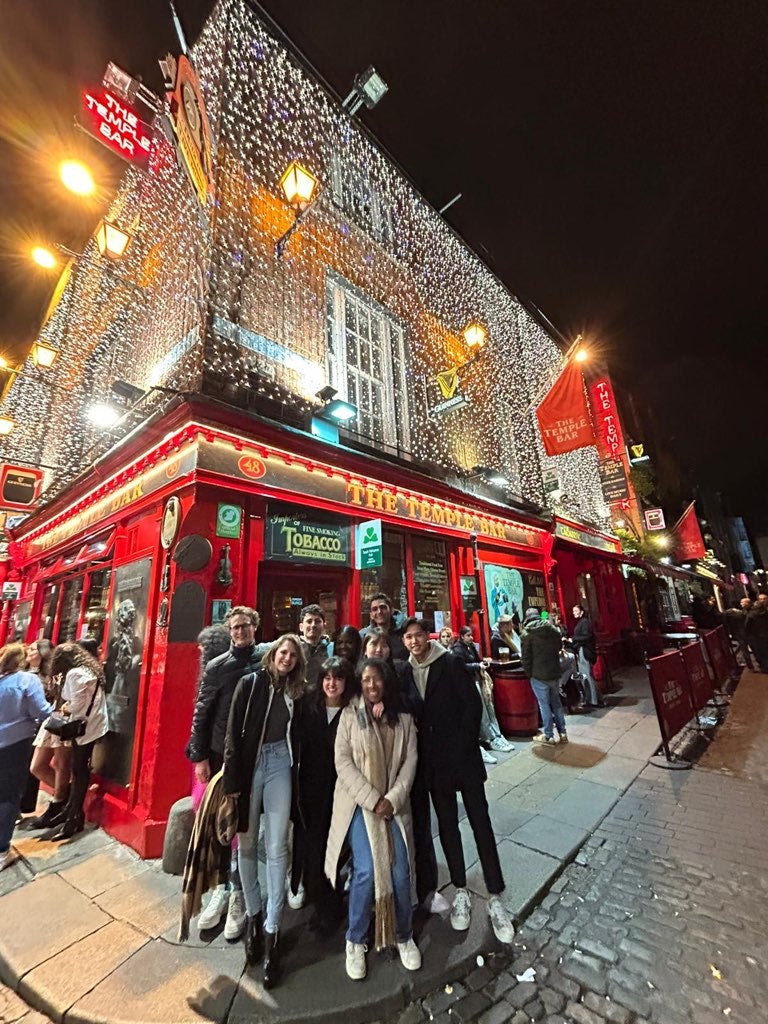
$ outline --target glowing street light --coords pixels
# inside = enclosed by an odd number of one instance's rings
[[[11,433],[15,427],[15,422],[12,418],[5,416],[0,416],[0,435],[5,436]]]
[[[36,264],[44,269],[49,270],[53,269],[58,265],[58,260],[52,251],[42,246],[36,246],[31,251],[31,258]]]
[[[469,349],[481,349],[486,343],[487,333],[484,327],[476,322],[469,323],[463,332],[464,339]]]
[[[92,174],[85,164],[76,160],[65,160],[59,166],[59,178],[67,189],[80,196],[90,196],[95,192],[96,186]]]
[[[121,229],[105,218],[101,220],[96,230],[95,238],[100,255],[114,261],[121,260],[132,239],[132,235]]]
[[[44,343],[38,341],[33,344],[31,351],[31,355],[34,365],[41,369],[47,369],[53,366],[59,354],[59,350],[52,347]]]
[[[281,178],[279,183],[289,204],[296,209],[303,212],[308,208],[312,201],[317,184],[317,179],[305,168],[294,160],[286,169]]]
[[[88,408],[87,417],[91,423],[101,428],[107,428],[114,425],[120,418],[122,414],[115,406],[105,403],[95,403]]]
[[[586,362],[589,358],[589,352],[586,348],[580,347],[575,353],[573,358],[577,362]]]

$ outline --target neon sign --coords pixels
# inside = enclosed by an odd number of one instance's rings
[[[128,162],[146,170],[148,166],[153,144],[153,134],[151,126],[140,119],[134,110],[105,89],[83,90],[82,99],[82,111],[87,122],[82,126],[105,146]]]
[[[624,441],[612,386],[608,378],[602,378],[593,383],[591,387],[591,393],[598,447],[604,457],[608,457],[612,459],[621,458],[624,451]]]

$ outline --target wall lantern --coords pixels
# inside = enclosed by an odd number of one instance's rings
[[[102,219],[96,230],[95,237],[98,249],[101,256],[113,261],[119,261],[124,255],[126,250],[132,239],[131,235],[119,228],[107,219]]]
[[[317,184],[317,179],[305,168],[294,160],[288,166],[282,176],[279,183],[284,193],[287,202],[296,210],[303,212],[308,208],[312,201]]]
[[[37,341],[33,345],[31,351],[31,355],[34,365],[41,369],[47,369],[53,366],[59,354],[58,350],[42,342]]]
[[[15,421],[10,417],[4,416],[0,416],[0,436],[5,436],[11,433],[15,427]]]
[[[484,327],[476,322],[468,324],[463,333],[464,340],[469,348],[474,350],[478,350],[484,346],[487,338],[487,333]]]

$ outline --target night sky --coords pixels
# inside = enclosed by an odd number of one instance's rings
[[[597,341],[616,378],[651,409],[659,437],[697,481],[723,491],[730,513],[745,513],[754,532],[768,531],[768,449],[761,427],[768,377],[767,333],[768,123],[767,6],[763,0],[474,0],[460,3],[434,0],[265,0],[264,6],[339,94],[346,95],[355,74],[373,62],[391,88],[378,107],[360,116],[436,208],[463,192],[445,217],[515,293],[538,305],[567,338],[580,332]],[[124,165],[72,128],[81,85],[98,83],[109,59],[161,90],[157,57],[177,48],[168,6],[161,0],[28,1],[8,4],[0,47],[0,303],[0,350],[11,355],[25,350],[33,338],[53,284],[22,258],[26,246],[40,238],[80,247],[90,234]],[[103,202],[84,205],[56,187],[56,159],[74,148],[98,170]],[[178,9],[191,43],[213,2],[179,0]]]

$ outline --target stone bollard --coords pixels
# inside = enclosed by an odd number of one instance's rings
[[[183,871],[195,816],[191,796],[187,796],[176,801],[171,807],[164,840],[162,863],[163,872],[174,875],[181,875]]]

